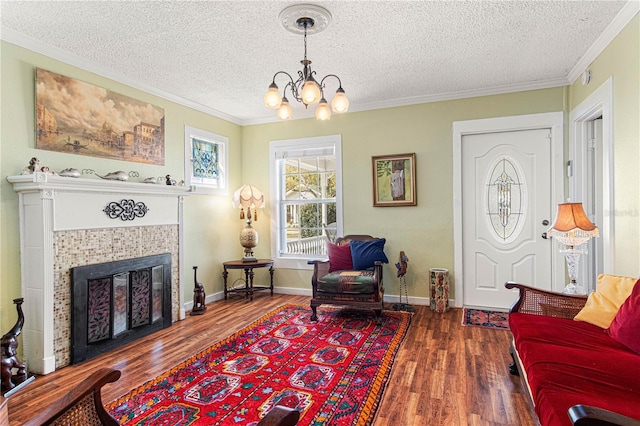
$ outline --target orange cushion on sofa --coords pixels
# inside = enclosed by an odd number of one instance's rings
[[[586,322],[595,325],[604,329],[608,328],[615,317],[620,307],[631,293],[636,282],[637,278],[626,277],[607,274],[599,274],[596,286],[596,291],[590,294],[584,307],[574,318],[574,320]]]

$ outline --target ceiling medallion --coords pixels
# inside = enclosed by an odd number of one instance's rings
[[[309,18],[313,20],[314,24],[312,27],[307,29],[307,34],[310,35],[318,33],[327,28],[331,22],[332,16],[328,10],[320,6],[309,4],[296,4],[283,9],[279,16],[279,19],[283,27],[289,31],[296,34],[304,34],[304,27],[300,26],[297,21],[302,18]]]
[[[276,116],[280,119],[285,120],[291,118],[292,110],[287,98],[287,89],[295,100],[302,103],[307,107],[312,104],[319,103],[314,116],[320,120],[328,120],[331,116],[331,111],[338,113],[347,112],[349,103],[339,77],[333,74],[329,74],[322,78],[318,84],[314,76],[316,72],[311,70],[311,61],[307,59],[307,35],[317,33],[323,30],[330,24],[332,17],[328,10],[319,6],[308,4],[298,4],[286,8],[278,15],[284,28],[296,34],[304,34],[304,59],[300,61],[303,66],[302,70],[298,71],[298,77],[296,81],[287,71],[279,71],[274,74],[273,79],[264,97],[264,103],[267,108],[276,109]],[[324,80],[331,77],[337,79],[339,86],[329,108],[328,104],[324,96]],[[280,73],[288,77],[281,96],[275,80]]]

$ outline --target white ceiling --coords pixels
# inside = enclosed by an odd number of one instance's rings
[[[354,111],[487,94],[565,85],[574,80],[588,65],[585,59],[620,18],[615,16],[634,2],[615,1],[314,1],[330,11],[333,19],[326,30],[308,37],[308,55],[318,76],[337,73],[351,103],[350,111]],[[75,65],[241,124],[249,124],[274,120],[274,111],[263,107],[262,98],[276,71],[283,70],[296,75],[303,55],[303,38],[284,29],[278,19],[279,12],[296,1],[166,1],[162,2],[104,1],[1,1],[1,38]],[[294,119],[310,115],[299,105],[293,102]],[[325,93],[332,94],[337,88],[330,82]]]

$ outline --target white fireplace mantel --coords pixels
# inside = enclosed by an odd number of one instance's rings
[[[179,264],[183,265],[183,202],[185,196],[191,195],[191,190],[186,187],[94,179],[63,177],[46,173],[38,173],[6,177],[19,195],[20,237],[22,295],[24,299],[25,325],[23,329],[23,352],[30,371],[40,374],[47,374],[55,370],[54,341],[54,256],[54,233],[58,231],[164,225],[178,225],[179,245]],[[111,203],[120,204],[124,199],[144,204],[144,213],[132,218],[110,215],[104,210]],[[184,288],[180,283],[180,319],[184,318]]]

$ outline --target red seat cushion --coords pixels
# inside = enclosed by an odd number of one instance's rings
[[[573,405],[580,404],[590,405],[609,410],[640,420],[640,356],[614,340],[601,328],[587,323],[566,319],[516,313],[509,316],[509,324],[514,337],[515,346],[524,367],[537,414],[542,425],[571,425],[566,411]]]

